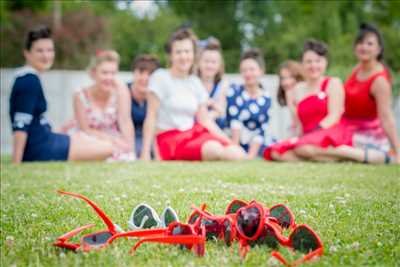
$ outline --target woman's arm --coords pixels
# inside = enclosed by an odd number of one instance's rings
[[[329,84],[327,89],[328,103],[328,114],[321,120],[319,124],[321,128],[328,128],[337,123],[340,119],[344,111],[344,101],[345,99],[343,86],[341,81],[337,78],[332,78]]]
[[[87,121],[85,111],[86,113],[85,108],[80,98],[79,92],[77,92],[76,94],[75,92],[73,99],[74,113],[77,124],[80,130],[88,134],[96,137],[103,140],[108,140],[106,141],[112,142],[114,138],[113,138],[107,134],[100,131],[99,130],[91,129]]]
[[[117,87],[118,89],[118,125],[121,132],[123,141],[128,145],[129,151],[135,151],[135,141],[134,143],[135,138],[134,127],[131,116],[131,99],[128,88],[122,83],[118,83]]]
[[[158,97],[152,92],[150,92],[147,97],[147,111],[146,116],[143,127],[143,139],[142,150],[140,158],[142,160],[150,160],[151,158],[150,156],[152,143],[154,138],[155,128],[157,116],[160,104],[160,101]]]
[[[27,137],[27,133],[24,131],[14,131],[13,138],[13,148],[12,161],[14,164],[18,164],[21,163],[23,156],[24,150],[26,145]]]
[[[259,149],[260,149],[261,145],[261,143],[257,142],[252,142],[250,145],[248,152],[248,159],[253,159],[257,157]]]
[[[377,102],[377,106],[378,116],[381,122],[382,127],[384,130],[388,138],[392,148],[396,155],[396,162],[400,164],[400,145],[396,130],[394,115],[391,108],[392,106],[392,99],[391,86],[389,82],[383,77],[378,77],[372,84],[371,92]]]
[[[199,110],[196,115],[196,118],[198,122],[210,131],[210,133],[215,134],[213,135],[217,136],[223,140],[228,143],[232,143],[231,139],[216,125],[215,121],[210,118],[205,104],[202,104],[199,109]]]
[[[221,83],[221,85],[220,92],[216,98],[215,100],[211,99],[210,100],[210,105],[212,109],[209,113],[210,113],[210,117],[215,120],[216,118],[225,116],[225,112],[227,104],[226,97],[227,92],[228,88],[228,84],[227,81],[223,80],[219,82]]]

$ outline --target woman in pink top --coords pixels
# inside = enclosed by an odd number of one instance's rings
[[[112,144],[114,148],[112,159],[117,160],[125,159],[130,160],[134,159],[134,131],[130,111],[130,101],[129,92],[124,84],[116,80],[116,76],[118,72],[119,56],[115,51],[109,50],[98,51],[93,59],[89,68],[91,77],[95,84],[81,89],[74,94],[74,107],[75,119],[68,132],[75,131],[81,131],[94,138],[108,142]]]

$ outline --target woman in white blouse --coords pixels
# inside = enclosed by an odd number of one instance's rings
[[[190,29],[185,28],[178,30],[172,34],[167,44],[166,50],[169,55],[170,69],[160,69],[153,73],[149,82],[148,108],[144,126],[143,146],[141,159],[149,161],[152,142],[155,134],[159,158],[163,160],[239,160],[245,158],[245,153],[238,145],[233,145],[230,139],[218,128],[213,120],[208,116],[207,105],[208,96],[199,78],[192,74],[196,51],[196,37]]]

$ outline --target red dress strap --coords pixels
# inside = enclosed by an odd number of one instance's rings
[[[326,77],[322,83],[320,89],[322,92],[325,92],[327,88],[331,77]]]

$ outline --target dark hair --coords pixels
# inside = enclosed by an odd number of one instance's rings
[[[31,48],[34,42],[41,39],[51,39],[52,32],[51,32],[50,28],[44,25],[39,25],[29,30],[26,35],[25,44],[25,49],[29,51]]]
[[[134,60],[131,67],[132,71],[134,71],[138,69],[140,71],[148,71],[150,74],[160,67],[160,63],[158,59],[154,56],[152,55],[144,54],[142,55],[138,55]]]
[[[378,28],[371,24],[365,23],[361,23],[359,27],[359,31],[357,35],[355,40],[354,45],[356,45],[363,41],[366,36],[371,33],[375,35],[378,41],[379,47],[380,45],[381,50],[377,58],[380,62],[381,61],[383,60],[384,52],[384,44],[383,37],[381,33],[378,29]]]
[[[286,69],[288,69],[296,81],[298,82],[304,80],[303,75],[301,67],[301,64],[297,62],[292,60],[288,60],[279,66],[279,70]],[[278,102],[281,106],[285,106],[287,105],[286,98],[286,94],[284,89],[281,84],[281,81],[279,81],[279,85],[277,93],[277,98]]]
[[[327,58],[328,54],[328,48],[326,44],[324,42],[315,40],[316,39],[308,39],[304,44],[303,50],[302,53],[302,58],[307,51],[312,51],[319,55],[320,56]]]
[[[265,63],[262,52],[257,48],[251,48],[243,53],[240,59],[240,63],[241,62],[247,59],[251,59],[255,60],[262,69],[265,70]]]
[[[172,50],[172,44],[176,41],[180,41],[182,40],[189,39],[191,40],[193,44],[194,51],[196,54],[197,46],[197,37],[191,29],[186,27],[181,27],[183,28],[178,28],[176,31],[171,34],[166,45],[165,44],[165,49],[168,54],[170,54]]]
[[[199,46],[201,47],[201,49],[199,53],[199,60],[204,51],[216,51],[220,54],[221,58],[221,65],[219,70],[217,74],[215,75],[214,82],[216,84],[221,80],[224,73],[224,62],[222,54],[221,46],[219,40],[214,37],[208,37],[206,40],[202,40],[198,42],[203,44]],[[201,72],[199,67],[197,70],[197,74],[201,79]]]

